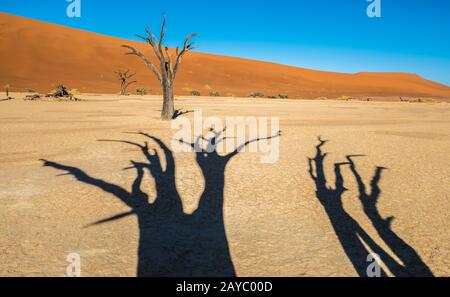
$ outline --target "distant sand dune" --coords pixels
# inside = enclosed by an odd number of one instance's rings
[[[82,92],[107,93],[117,93],[120,88],[113,72],[119,69],[130,69],[137,72],[138,83],[135,87],[147,87],[152,95],[160,93],[158,83],[151,73],[136,57],[124,55],[125,50],[119,46],[124,43],[134,45],[151,54],[145,44],[106,36],[7,14],[0,12],[0,85],[11,84],[13,91],[23,91],[30,89],[41,92],[49,92],[57,83],[63,83]],[[306,98],[350,96],[394,97],[398,99],[398,96],[450,98],[450,87],[424,79],[417,75],[404,73],[367,73],[347,74],[312,70],[264,62],[194,52],[186,57],[176,84],[176,95],[187,95],[189,90],[198,90],[203,95],[208,95],[210,91],[217,91],[223,95],[247,96],[254,91],[261,91],[266,95],[275,96],[281,93],[288,94],[290,98]]]

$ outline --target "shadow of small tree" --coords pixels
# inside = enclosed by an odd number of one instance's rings
[[[163,151],[166,162],[165,169],[161,163],[161,157],[156,149],[151,150],[147,142],[140,144],[135,142],[120,140],[102,140],[100,141],[117,142],[139,147],[146,160],[146,163],[131,161],[131,166],[124,170],[134,170],[136,175],[130,191],[119,186],[91,176],[79,168],[68,166],[45,160],[43,165],[64,171],[73,176],[79,181],[96,187],[113,195],[129,207],[129,211],[95,222],[89,226],[111,222],[132,215],[137,215],[139,231],[138,262],[137,276],[213,276],[232,277],[236,275],[230,253],[223,220],[224,186],[224,178],[225,168],[230,160],[239,153],[241,149],[251,143],[262,139],[257,139],[246,142],[234,151],[224,156],[219,156],[214,145],[223,140],[221,131],[208,140],[211,151],[200,151],[196,153],[196,159],[205,180],[205,188],[200,198],[198,209],[191,214],[184,213],[181,199],[176,187],[175,176],[175,163],[172,151],[160,139],[145,133],[140,132],[135,134],[139,134],[155,142]],[[141,184],[147,170],[155,181],[156,197],[154,203],[149,203],[148,194],[142,191]]]
[[[328,216],[332,226],[346,254],[359,276],[368,276],[367,269],[369,264],[368,257],[371,252],[376,253],[394,276],[433,276],[432,272],[422,260],[415,250],[399,237],[391,228],[392,216],[384,220],[377,209],[377,204],[381,191],[379,184],[384,167],[377,167],[370,184],[370,193],[368,193],[365,185],[357,169],[353,159],[363,155],[347,155],[347,162],[334,164],[335,183],[333,187],[328,187],[323,165],[327,154],[322,152],[322,147],[328,142],[319,138],[319,143],[316,147],[316,157],[308,158],[309,166],[309,174],[316,186],[316,195],[323,206]],[[342,194],[347,190],[344,186],[344,180],[341,170],[342,166],[348,166],[355,177],[358,185],[359,199],[363,206],[364,211],[380,237],[395,255],[400,259],[401,263],[395,259],[387,252],[377,244],[375,240],[369,236],[356,220],[345,211],[342,200]],[[387,272],[380,266],[380,276],[387,276]]]

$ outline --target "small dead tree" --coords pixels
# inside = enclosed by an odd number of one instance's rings
[[[120,70],[116,72],[118,80],[121,82],[121,90],[120,95],[127,95],[127,88],[132,84],[138,82],[136,81],[128,81],[133,77],[134,77],[136,73],[130,74],[129,75],[129,70],[124,71]]]
[[[61,84],[56,86],[55,90],[45,95],[46,98],[53,98],[61,100],[66,99],[68,99],[72,101],[79,101],[79,99],[75,97],[72,93],[68,91],[65,85]],[[32,96],[27,96],[27,100],[35,100],[40,98],[40,96],[39,95],[35,96],[31,95]]]
[[[53,93],[53,97],[69,97],[70,95],[65,86],[61,84],[62,85],[57,85],[56,88],[55,92]]]
[[[163,42],[166,31],[165,30],[166,19],[164,16],[161,28],[159,39],[153,34],[149,28],[146,29],[147,36],[146,37],[138,35],[138,37],[142,39],[151,46],[159,62],[159,71],[149,58],[132,46],[126,45],[121,46],[130,50],[129,55],[134,55],[140,58],[152,72],[160,82],[163,94],[163,106],[161,116],[161,120],[172,120],[175,111],[174,102],[174,82],[183,56],[194,48],[194,43],[190,40],[198,34],[195,33],[187,36],[181,49],[178,46],[175,51],[175,57],[171,54],[168,47],[163,45]]]
[[[8,84],[4,86],[6,94],[6,98],[9,98],[9,95],[10,85]]]

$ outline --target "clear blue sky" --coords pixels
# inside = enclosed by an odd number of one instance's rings
[[[367,0],[175,0],[81,0],[82,18],[71,19],[66,16],[67,0],[0,0],[0,11],[128,39],[135,39],[134,34],[142,33],[146,25],[158,30],[163,12],[168,18],[167,43],[173,47],[189,33],[198,32],[198,51],[269,61],[309,68],[352,73],[362,71],[395,71],[416,73],[426,78],[450,85],[450,0],[382,0],[382,18],[369,18],[366,14]]]

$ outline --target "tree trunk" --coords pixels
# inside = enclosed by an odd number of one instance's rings
[[[174,101],[173,84],[169,83],[164,77],[163,80],[162,84],[163,94],[163,107],[161,115],[162,120],[172,120],[175,111],[174,106]]]
[[[122,83],[121,86],[121,95],[124,96],[126,95],[126,87],[124,83]]]

